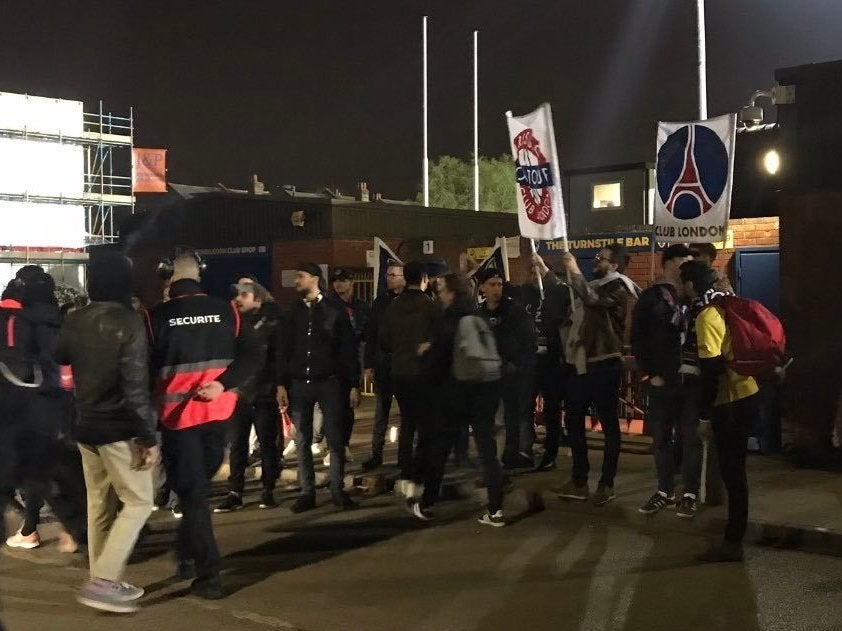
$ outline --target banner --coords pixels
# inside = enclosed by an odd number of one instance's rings
[[[619,244],[624,246],[629,253],[656,251],[664,250],[665,243],[656,241],[651,233],[630,233],[601,233],[582,236],[570,235],[566,244],[570,251],[577,256],[590,256],[595,255],[601,250],[611,244]],[[537,251],[541,256],[554,255],[561,255],[565,250],[565,242],[561,240],[537,242]]]
[[[167,192],[166,167],[166,149],[154,149],[132,148],[132,189],[134,193],[158,193]]]
[[[732,114],[699,122],[659,123],[657,138],[656,187],[654,211],[654,233],[659,241],[696,243],[724,241],[729,217],[733,179],[736,115]]]
[[[533,112],[516,118],[509,111],[506,115],[512,152],[515,162],[519,226],[521,235],[526,238],[546,240],[565,238],[567,230],[564,210],[559,166],[550,105],[546,102]]]
[[[479,264],[478,268],[468,275],[475,276],[488,269],[499,270],[503,275],[504,280],[508,281],[510,279],[509,272],[507,245],[506,237],[497,237],[489,255]]]
[[[374,255],[373,276],[375,284],[375,298],[385,293],[387,289],[386,280],[386,275],[389,265],[396,263],[402,263],[399,259],[380,238],[374,237]]]

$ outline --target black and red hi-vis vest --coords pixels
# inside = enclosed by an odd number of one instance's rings
[[[201,385],[218,379],[234,360],[240,327],[240,316],[233,304],[201,293],[197,282],[181,280],[171,286],[171,299],[155,307],[151,312],[150,326],[155,399],[163,426],[173,430],[179,430],[213,422],[226,421],[233,413],[239,395],[227,390],[214,401],[205,401],[195,395]]]

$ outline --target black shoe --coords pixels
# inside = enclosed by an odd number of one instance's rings
[[[181,580],[191,580],[196,578],[196,570],[195,561],[191,559],[183,560],[178,562],[177,575]]]
[[[704,553],[696,557],[699,561],[707,563],[744,562],[744,554],[742,544],[734,542],[724,541],[722,543],[711,547]]]
[[[274,492],[271,490],[264,490],[261,495],[261,499],[258,505],[260,509],[270,509],[277,508],[278,504],[274,496]]]
[[[368,472],[376,469],[382,466],[383,462],[382,454],[373,454],[372,457],[362,463],[362,467],[364,471]]]
[[[538,472],[542,472],[551,471],[556,469],[556,458],[549,456],[546,453],[542,458],[537,466],[535,467],[534,471]]]
[[[315,495],[301,495],[291,507],[291,511],[296,514],[308,511],[316,508]]]
[[[194,595],[207,600],[218,600],[225,597],[220,580],[218,576],[194,580],[189,591]]]
[[[408,512],[419,520],[424,521],[429,521],[434,518],[432,512],[428,509],[422,507],[420,500],[416,499],[410,499],[406,501],[405,507]]]
[[[352,500],[348,494],[344,491],[340,491],[333,494],[333,502],[335,506],[341,510],[354,510],[359,508],[359,504]]]
[[[169,501],[170,491],[159,491],[156,495],[154,501],[154,506],[158,508],[158,509],[166,507]]]
[[[503,468],[509,470],[520,469],[533,469],[535,465],[533,457],[523,452],[519,452],[515,457],[508,459]]]
[[[227,513],[242,509],[244,505],[241,497],[238,493],[230,492],[222,502],[213,509],[213,513]]]
[[[695,497],[691,495],[685,494],[678,503],[676,514],[679,518],[690,519],[695,517],[697,510],[697,501]]]
[[[665,508],[670,508],[675,506],[676,502],[674,495],[670,496],[660,491],[658,491],[642,506],[638,510],[640,513],[649,515],[654,514]]]

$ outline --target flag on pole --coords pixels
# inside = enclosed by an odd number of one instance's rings
[[[696,243],[725,241],[730,210],[736,130],[736,114],[732,114],[697,122],[659,123],[656,148],[657,152],[656,173],[657,192],[654,207],[654,232],[659,241]]]
[[[387,291],[386,279],[386,275],[389,265],[397,263],[400,264],[400,260],[380,238],[374,236],[374,271],[373,275],[375,284],[375,297],[382,295]]]
[[[505,237],[497,237],[491,253],[484,259],[474,271],[470,273],[470,276],[476,276],[489,269],[498,270],[506,281],[510,280],[509,271],[507,245],[507,241]]]
[[[515,117],[510,112],[506,112],[512,154],[515,161],[515,172],[520,233],[525,238],[545,240],[566,238],[567,230],[562,194],[559,165],[550,105],[545,102],[534,111],[523,116]]]

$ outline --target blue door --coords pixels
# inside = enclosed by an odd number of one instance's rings
[[[765,248],[761,249],[737,250],[735,265],[737,281],[736,291],[740,296],[756,300],[765,306],[776,315],[780,315],[780,293],[779,252],[778,248]]]

